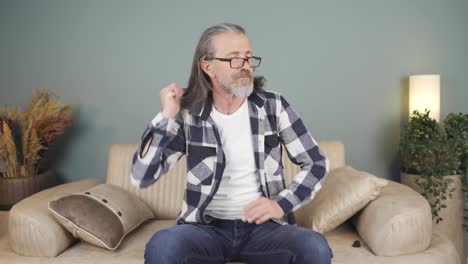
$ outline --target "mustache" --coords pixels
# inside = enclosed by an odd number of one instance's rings
[[[248,77],[251,81],[253,78],[253,77],[250,71],[244,69],[239,72],[233,75],[233,78],[236,79],[242,78],[244,77]]]

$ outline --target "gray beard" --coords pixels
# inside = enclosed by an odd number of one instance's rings
[[[253,91],[253,82],[249,83],[251,84],[243,85],[238,85],[234,83],[226,84],[222,83],[222,86],[224,90],[231,94],[235,96],[242,97],[248,97]]]

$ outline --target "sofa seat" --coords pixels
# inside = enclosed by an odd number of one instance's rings
[[[0,220],[4,224],[0,225],[0,263],[37,264],[43,263],[58,264],[86,263],[93,264],[100,264],[123,263],[130,264],[143,263],[143,257],[145,244],[156,231],[174,225],[176,220],[158,220],[149,222],[141,226],[129,235],[123,242],[117,251],[110,251],[100,248],[94,246],[84,242],[78,242],[55,258],[49,258],[27,257],[21,256],[12,251],[9,245],[6,221]],[[388,263],[415,264],[421,263],[428,264],[443,264],[458,263],[457,253],[451,242],[436,233],[433,233],[431,244],[427,250],[414,254],[395,257],[383,257],[374,255],[360,238],[352,225],[348,221],[335,229],[325,234],[334,252],[333,264],[350,263],[373,263],[384,264]],[[361,240],[361,247],[351,247],[355,240]]]
[[[459,263],[458,255],[451,241],[434,232],[432,238],[430,246],[424,251],[413,254],[389,257],[374,255],[364,243],[350,223],[346,222],[335,229],[325,234],[325,236],[334,252],[333,264],[354,263],[392,264],[396,263],[403,264],[437,264]],[[354,240],[359,240],[361,243],[361,247],[356,248],[352,247]]]
[[[142,264],[145,244],[157,230],[171,226],[175,224],[175,220],[159,220],[146,223],[141,226],[130,233],[122,243],[120,247],[115,251],[111,251],[91,245],[85,242],[77,242],[69,248],[56,257],[51,258],[41,257],[26,257],[19,255],[10,248],[8,240],[8,235],[4,234],[0,239],[0,263],[36,264],[40,263],[61,264],[73,264],[78,263],[83,264],[87,263],[92,264],[110,264],[115,263]]]

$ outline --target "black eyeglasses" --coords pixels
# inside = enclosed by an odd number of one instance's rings
[[[233,58],[221,58],[215,57],[207,59],[210,60],[215,59],[221,61],[230,62],[230,67],[234,69],[238,69],[243,67],[246,61],[247,61],[250,67],[256,68],[260,66],[261,61],[261,57],[251,56],[253,57],[241,58],[237,58],[239,57]]]

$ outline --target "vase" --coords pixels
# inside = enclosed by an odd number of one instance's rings
[[[56,179],[55,174],[50,171],[46,171],[37,175],[21,177],[13,177],[5,178],[0,176],[0,210],[8,210],[15,204],[25,198],[44,189],[46,189],[56,185]]]
[[[438,214],[443,220],[438,223],[438,224],[433,220],[433,231],[444,236],[453,242],[459,255],[461,262],[459,263],[465,263],[466,259],[464,255],[464,233],[463,224],[464,218],[463,214],[464,202],[464,198],[462,186],[462,175],[448,175],[443,177],[451,178],[454,181],[448,186],[448,190],[455,187],[455,191],[452,194],[452,199],[447,195],[447,199],[442,201],[447,207],[440,210]],[[421,189],[416,183],[416,178],[425,176],[402,173],[401,174],[401,183],[420,193],[421,193]]]

